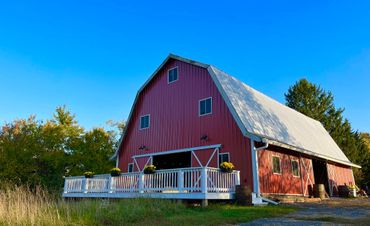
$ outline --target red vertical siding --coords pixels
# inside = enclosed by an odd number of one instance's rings
[[[249,139],[243,136],[206,69],[183,62],[175,60],[171,60],[159,71],[157,75],[145,88],[139,96],[136,106],[134,106],[133,114],[128,126],[126,135],[121,148],[119,163],[119,167],[124,170],[127,169],[127,164],[132,162],[132,156],[136,155],[208,145],[217,144],[222,144],[221,152],[229,152],[231,160],[235,165],[237,169],[241,171],[241,182],[252,186],[252,181],[250,149],[250,143]],[[199,100],[208,97],[212,97],[213,103],[213,113],[209,115],[198,117],[198,110]],[[167,84],[167,70],[173,67],[178,67],[179,75],[179,80],[171,84]],[[150,114],[150,129],[139,130],[139,121],[140,115]],[[202,162],[206,162],[209,157],[209,152],[205,151],[198,151],[197,154],[200,158]],[[208,134],[208,141],[201,141],[200,137]],[[139,150],[140,145],[146,145],[147,151]],[[216,155],[210,166],[217,166]],[[194,166],[198,166],[196,165],[193,157],[192,161]]]
[[[351,185],[355,184],[352,169],[351,167],[338,164],[331,163],[327,163],[327,167],[329,183],[331,195],[336,196],[338,195],[338,186],[343,185]]]
[[[314,183],[312,165],[311,160],[305,157],[301,157],[298,153],[295,153],[285,149],[274,147],[269,147],[268,150],[259,151],[258,155],[259,157],[259,173],[260,189],[261,193],[276,194],[289,194],[300,195],[304,194],[308,196],[309,186]],[[281,174],[273,174],[273,168],[272,157],[276,156],[280,157],[281,163]],[[293,176],[292,169],[291,160],[298,160],[299,164],[300,172],[300,176]]]

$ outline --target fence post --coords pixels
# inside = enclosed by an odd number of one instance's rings
[[[236,171],[235,177],[236,175],[235,185],[240,185],[240,171]]]
[[[68,178],[64,177],[64,193],[68,193],[67,188],[67,179]]]
[[[201,189],[202,193],[207,193],[207,168],[205,167],[204,166],[201,170]]]
[[[145,174],[141,172],[139,175],[139,193],[144,193],[144,181],[145,183],[144,179],[144,176]]]
[[[181,169],[180,171],[178,171],[177,177],[178,185],[178,189],[180,193],[183,192],[184,184],[184,173]]]
[[[110,193],[114,193],[112,192],[116,189],[113,188],[114,180],[115,178],[111,176],[109,176],[108,181],[108,192]]]
[[[84,193],[87,193],[88,191],[88,180],[90,179],[86,178],[83,178],[82,182],[83,180],[84,189]]]

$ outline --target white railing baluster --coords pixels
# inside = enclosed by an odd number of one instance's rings
[[[204,167],[197,167],[195,168],[189,168],[162,170],[158,170],[153,174],[145,174],[137,172],[129,173],[123,173],[119,176],[113,177],[107,174],[103,175],[96,175],[92,178],[76,177],[66,177],[64,184],[64,195],[71,193],[115,193],[119,196],[119,193],[133,193],[137,192],[142,193],[154,192],[165,193],[211,193],[226,193],[235,192],[235,186],[240,184],[240,171],[235,171],[231,173],[222,173],[218,168]]]

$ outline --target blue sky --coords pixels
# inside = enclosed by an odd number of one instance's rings
[[[97,126],[104,126],[107,119],[120,120],[127,118],[137,90],[170,52],[216,66],[279,101],[284,103],[284,92],[297,80],[304,77],[334,93],[336,106],[345,108],[345,115],[356,129],[370,132],[370,3],[365,1],[198,1],[115,1],[0,1],[0,112],[0,123],[34,114],[40,119],[50,118],[56,107],[64,104],[77,115],[79,122],[87,129]]]

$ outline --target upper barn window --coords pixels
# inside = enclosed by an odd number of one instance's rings
[[[141,116],[140,119],[140,129],[145,129],[150,127],[150,115],[143,115],[145,116]]]
[[[276,156],[274,156],[272,157],[273,163],[272,161],[273,165],[273,173],[276,174],[281,174],[281,162],[280,157]]]
[[[292,168],[292,172],[293,176],[299,177],[300,175],[299,168],[299,164],[297,160],[292,160],[291,162]]]
[[[212,114],[212,99],[210,96],[209,98],[203,99],[199,101],[199,116],[210,114]]]
[[[168,84],[169,84],[178,80],[178,69],[176,66],[175,68],[169,69],[168,72]]]

